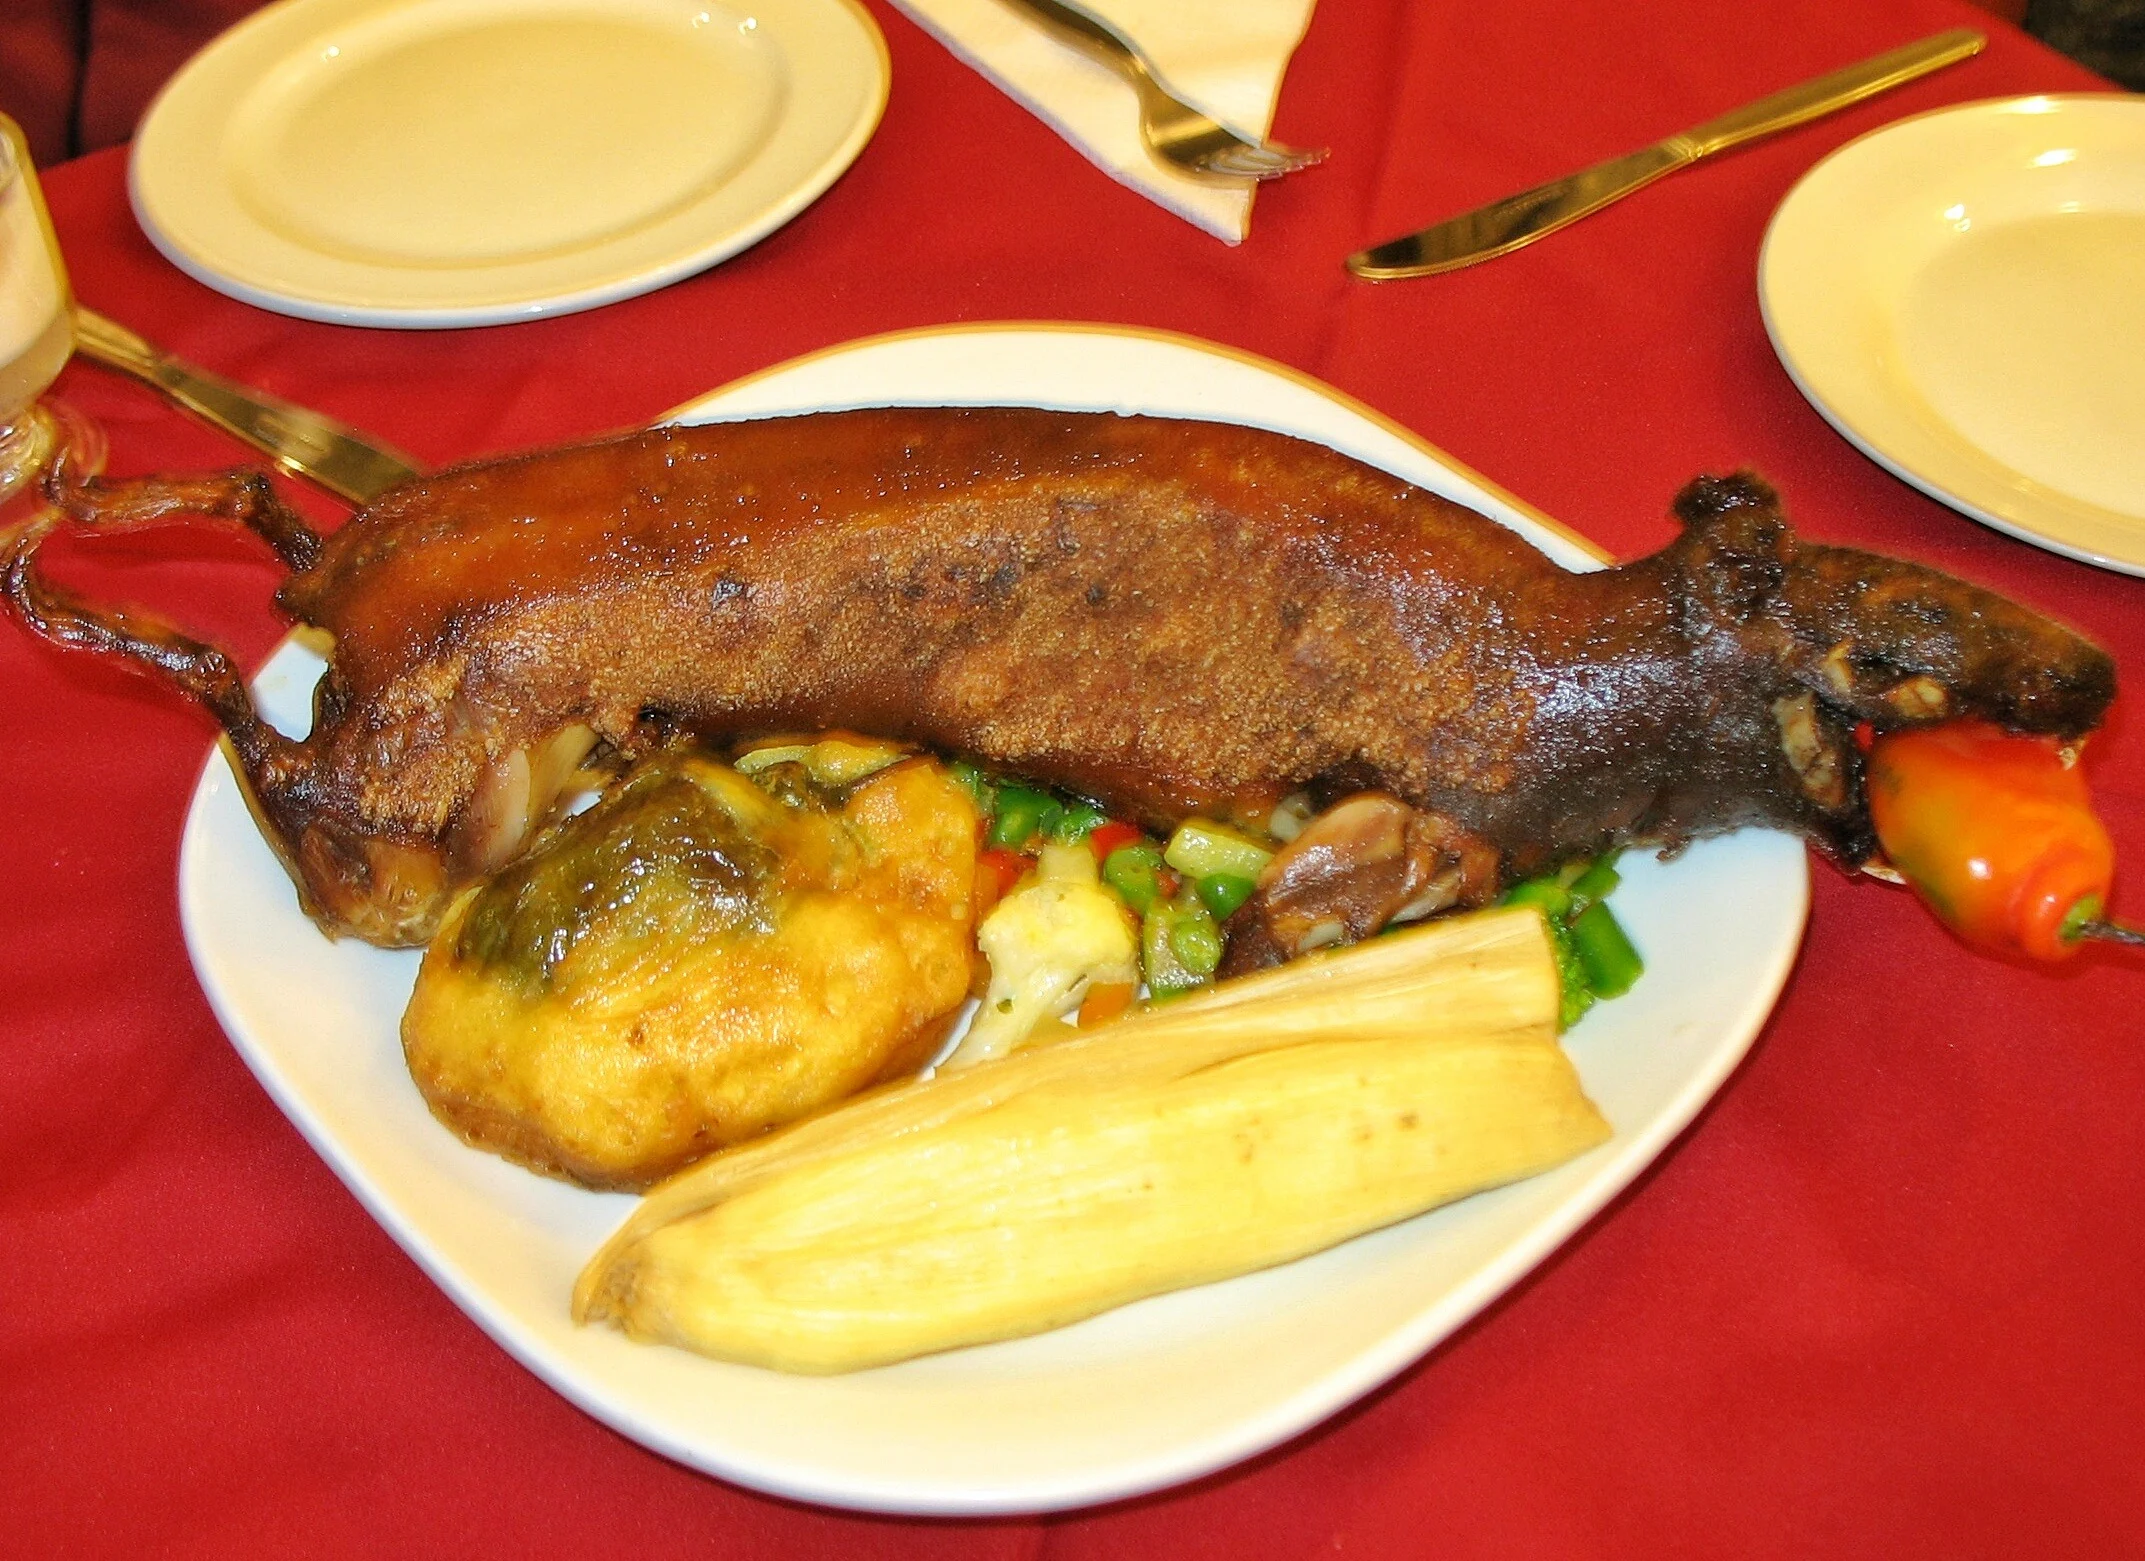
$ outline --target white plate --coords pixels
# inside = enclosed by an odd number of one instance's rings
[[[1800,180],[1772,220],[1761,254],[1759,290],[1767,326],[1778,354],[1801,391],[1851,441],[1906,480],[1991,526],[2078,560],[2145,575],[2145,99],[2129,95],[2039,96],[1971,104],[1898,122],[1841,148]]]
[[[740,251],[795,216],[839,176],[873,134],[886,100],[890,71],[883,37],[856,0],[285,0],[244,20],[190,61],[152,104],[134,143],[130,179],[134,208],[150,238],[178,267],[225,293],[282,313],[352,324],[431,327],[489,324],[584,309],[661,287]]]
[[[406,1074],[396,1037],[417,956],[328,941],[305,919],[219,755],[207,766],[184,835],[180,875],[183,921],[198,975],[226,1028],[266,1088],[380,1222],[481,1327],[563,1394],[624,1433],[685,1463],[752,1487],[811,1501],[902,1513],[977,1514],[1076,1507],[1166,1486],[1244,1459],[1314,1424],[1398,1372],[1505,1289],[1625,1187],[1693,1116],[1741,1057],[1777,995],[1799,941],[1809,890],[1802,847],[1781,834],[1749,832],[1699,845],[1670,867],[1633,859],[1616,903],[1650,965],[1634,994],[1596,1009],[1567,1039],[1588,1090],[1617,1129],[1611,1143],[1561,1168],[1268,1272],[1136,1304],[1054,1333],[833,1379],[791,1377],[628,1342],[610,1328],[576,1330],[566,1316],[573,1277],[633,1200],[571,1189],[465,1147],[431,1118]],[[873,340],[780,368],[695,404],[691,417],[753,416],[832,405],[998,401],[1193,414],[1301,432],[1488,510],[1578,567],[1587,555],[1411,436],[1302,376],[1177,339],[1075,330],[980,328]],[[317,661],[286,647],[260,676],[260,693],[278,720],[302,723]]]

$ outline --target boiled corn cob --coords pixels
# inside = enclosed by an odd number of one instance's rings
[[[1286,1261],[1465,1194],[1549,1168],[1609,1136],[1555,1038],[1557,983],[1539,917],[1523,909],[1437,923],[1227,985],[1063,1042],[868,1097],[755,1144],[718,1155],[657,1189],[586,1267],[575,1292],[577,1320],[611,1319],[633,1336],[783,1370],[833,1373],[1040,1331],[1152,1294]]]

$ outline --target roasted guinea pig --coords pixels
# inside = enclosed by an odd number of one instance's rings
[[[279,596],[291,616],[333,637],[310,737],[289,741],[260,720],[228,658],[147,619],[98,611],[43,582],[31,565],[49,520],[15,537],[0,582],[20,619],[52,640],[129,655],[206,704],[225,729],[263,824],[321,925],[388,945],[428,939],[456,889],[511,859],[539,823],[550,776],[594,740],[631,757],[686,734],[849,728],[926,743],[1084,794],[1150,824],[1268,804],[1289,791],[1384,791],[1422,815],[1421,842],[1452,859],[1462,905],[1565,857],[1760,823],[1797,831],[1849,865],[1874,849],[1854,733],[1973,714],[2015,730],[2078,736],[2097,724],[2115,689],[2110,658],[2073,633],[1993,594],[1915,565],[1796,539],[1769,488],[1750,476],[1698,479],[1676,500],[1683,533],[1656,555],[1595,573],[1569,573],[1489,519],[1328,449],[1243,426],[1018,409],[890,409],[652,430],[583,446],[469,465],[398,487],[322,543],[255,477],[104,485],[59,474],[49,492],[72,523],[109,530],[205,509],[253,526],[296,571]]]
[[[914,1071],[935,1053],[971,987],[977,813],[968,795],[930,759],[903,760],[831,798],[796,773],[772,790],[701,754],[667,751],[634,768],[588,809],[551,827],[529,852],[453,901],[425,957],[401,1031],[410,1071],[436,1116],[473,1144],[597,1188],[641,1188],[714,1150],[798,1118],[870,1084]]]

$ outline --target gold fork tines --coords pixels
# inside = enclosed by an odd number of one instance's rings
[[[1028,13],[1119,72],[1135,89],[1140,107],[1142,139],[1160,160],[1197,178],[1220,181],[1276,178],[1324,160],[1327,151],[1290,148],[1277,142],[1248,140],[1169,92],[1139,48],[1104,21],[1063,0],[1008,0],[1014,7]]]

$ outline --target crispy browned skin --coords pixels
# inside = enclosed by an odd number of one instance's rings
[[[1872,849],[1851,729],[1975,713],[2018,729],[2078,734],[2096,725],[2115,687],[2109,658],[2073,633],[1999,597],[1920,567],[1796,540],[1755,478],[1701,479],[1678,501],[1686,531],[1663,552],[1614,570],[1573,575],[1484,517],[1321,447],[1237,426],[1011,409],[869,411],[667,430],[463,468],[400,487],[311,552],[285,532],[286,609],[335,636],[313,737],[297,746],[255,728],[240,691],[170,650],[147,654],[144,627],[100,638],[31,575],[20,543],[5,581],[19,614],[48,634],[156,660],[223,719],[309,907],[330,927],[390,943],[422,940],[447,891],[500,855],[495,813],[474,805],[511,758],[578,724],[632,754],[684,729],[706,734],[845,727],[922,740],[1086,793],[1154,823],[1304,788],[1390,790],[1499,862],[1499,881],[1634,836],[1668,841],[1754,822],[1796,829],[1852,863]],[[75,514],[93,523],[124,504],[77,487]]]

